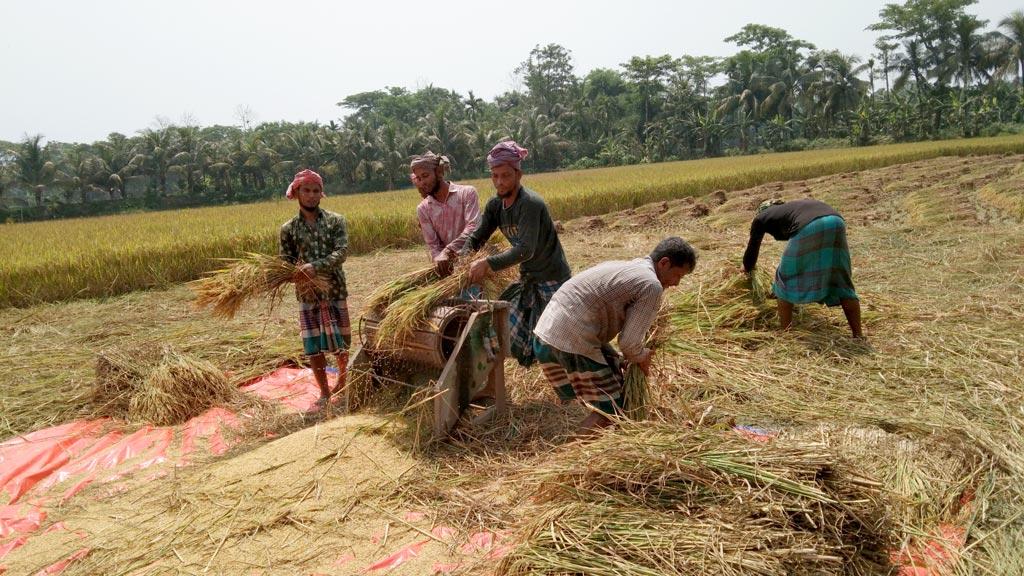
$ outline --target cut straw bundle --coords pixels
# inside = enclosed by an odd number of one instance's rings
[[[229,265],[189,284],[195,295],[195,303],[197,307],[212,307],[212,315],[231,319],[245,302],[256,297],[269,297],[273,303],[280,298],[284,287],[293,281],[297,271],[302,263],[292,264],[278,257],[256,253],[249,253],[244,258],[226,260]],[[325,292],[329,287],[329,280],[318,275],[299,285],[301,290],[317,293]]]
[[[887,574],[892,531],[882,496],[875,483],[849,473],[846,465],[821,444],[776,441],[769,444],[752,443],[731,432],[706,429],[688,430],[663,422],[636,424],[627,422],[589,443],[567,445],[548,462],[525,473],[523,485],[534,486],[533,506],[517,530],[521,542],[501,563],[498,574],[754,574],[773,575],[808,574]]]
[[[696,337],[711,337],[727,340],[744,340],[757,339],[765,328],[775,321],[776,313],[773,307],[767,300],[771,292],[771,275],[766,271],[757,268],[752,274],[742,275],[726,270],[717,278],[693,291],[682,292],[671,304],[671,325],[676,340]]]
[[[374,293],[374,301],[388,304],[379,309],[382,316],[378,329],[376,346],[381,349],[398,348],[418,329],[425,326],[431,312],[446,301],[457,297],[470,287],[469,276],[469,267],[473,259],[465,258],[460,260],[451,275],[441,278],[422,270],[409,275],[404,280],[391,282]],[[482,299],[495,299],[514,277],[515,268],[507,268],[500,271],[487,274],[481,282]],[[498,247],[488,245],[478,252],[478,256],[489,256],[498,252]],[[388,286],[392,286],[390,291],[385,290]]]
[[[242,402],[244,396],[228,379],[224,373],[211,363],[166,349],[161,355],[130,356],[120,351],[106,352],[97,358],[95,381],[92,396],[94,411],[97,415],[119,418],[130,422],[169,425],[179,424],[215,406]]]
[[[637,364],[631,364],[625,369],[623,392],[623,403],[625,415],[629,418],[635,420],[643,420],[647,418],[648,412],[647,408],[650,395],[648,378]],[[663,304],[645,342],[645,346],[653,353],[668,340],[668,329],[670,318],[670,307]]]
[[[365,308],[379,314],[383,315],[390,304],[399,297],[415,289],[436,281],[440,279],[433,267],[429,267],[403,275],[380,286],[366,298]]]

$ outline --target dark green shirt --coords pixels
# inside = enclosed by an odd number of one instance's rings
[[[520,187],[515,202],[508,208],[504,207],[502,198],[494,196],[486,203],[479,227],[470,235],[467,245],[476,251],[487,241],[496,229],[500,229],[511,245],[510,249],[487,259],[491,268],[497,271],[518,264],[522,279],[536,282],[563,281],[571,277],[571,271],[547,207],[538,194],[524,187]]]
[[[320,294],[319,299],[338,300],[347,299],[347,288],[342,264],[347,258],[348,243],[346,222],[343,216],[320,208],[314,225],[308,224],[300,213],[280,227],[280,257],[291,263],[311,263],[318,274],[330,279],[331,285],[327,294]],[[317,295],[303,296],[296,290],[297,299],[304,302],[317,302]]]

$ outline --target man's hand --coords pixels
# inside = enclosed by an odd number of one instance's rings
[[[740,273],[747,275],[751,274],[752,270],[748,270],[741,264],[740,268],[739,269]]]
[[[316,271],[311,263],[307,263],[298,267],[292,279],[297,283],[305,283],[313,280],[316,276]]]
[[[446,250],[445,249],[435,261],[434,259],[434,269],[441,278],[443,278],[450,275],[455,268],[456,255]]]
[[[646,377],[650,377],[651,376],[650,372],[651,368],[652,360],[654,353],[653,351],[649,351],[644,360],[637,362],[637,365]]]
[[[475,261],[470,265],[469,274],[469,284],[476,284],[480,283],[487,273],[491,271],[490,266],[486,258],[482,258]]]
[[[642,361],[636,361],[624,360],[622,366],[623,374],[634,364],[638,367],[645,376],[650,377],[650,374],[652,359],[654,352],[648,349],[646,351],[646,355]]]

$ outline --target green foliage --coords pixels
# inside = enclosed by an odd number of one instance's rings
[[[405,185],[408,157],[429,149],[452,158],[454,180],[487,175],[485,154],[499,140],[512,137],[531,150],[526,169],[540,171],[803,149],[818,142],[864,145],[995,134],[1024,121],[1024,12],[1016,9],[993,28],[969,11],[975,0],[906,0],[883,7],[872,29],[883,33],[869,59],[814,46],[781,28],[751,23],[727,38],[739,51],[728,57],[656,55],[635,56],[615,68],[599,68],[577,77],[570,49],[556,44],[536,45],[514,71],[523,86],[489,100],[431,85],[416,90],[394,87],[348,95],[337,104],[348,114],[339,123],[251,123],[251,114],[242,114],[241,127],[176,125],[164,121],[131,137],[112,132],[106,140],[76,147],[52,142],[43,147],[41,135],[0,147],[0,219],[45,218],[110,211],[120,205],[124,210],[233,203],[277,197],[297,170],[309,167],[327,176],[329,195],[385,190]]]

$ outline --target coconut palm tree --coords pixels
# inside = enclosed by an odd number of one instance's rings
[[[401,125],[395,120],[389,120],[379,129],[377,137],[380,154],[381,172],[385,180],[384,184],[387,190],[395,189],[397,183],[407,175],[411,147],[415,139],[415,135],[407,135],[403,130]]]
[[[94,148],[98,165],[98,184],[105,186],[112,201],[117,194],[122,201],[125,197],[124,180],[134,172],[138,167],[133,161],[135,157],[135,144],[123,135],[115,132],[108,135],[107,139],[96,144]]]
[[[71,202],[75,193],[79,194],[80,201],[84,204],[88,202],[88,193],[90,189],[95,188],[92,183],[96,180],[99,173],[99,161],[91,151],[89,145],[77,144],[67,151],[56,175],[56,181],[64,188],[66,201]]]
[[[210,145],[203,140],[198,126],[189,125],[177,127],[175,131],[176,137],[176,149],[180,150],[171,158],[172,165],[170,170],[180,173],[184,176],[185,192],[189,195],[195,194],[197,183],[202,182],[205,168],[208,163]]]
[[[844,55],[837,51],[821,51],[810,55],[809,64],[821,72],[820,78],[811,84],[809,89],[813,96],[817,111],[822,122],[822,130],[826,132],[846,113],[856,110],[862,98],[868,93],[869,83],[858,76],[868,69],[868,64],[859,64],[860,58],[854,55]]]
[[[1016,10],[1000,21],[999,27],[1006,31],[1000,35],[1005,39],[1004,47],[1007,63],[1012,63],[1013,72],[1019,82],[1020,88],[1024,92],[1024,10]]]
[[[937,74],[945,79],[950,79],[960,86],[960,98],[964,100],[966,91],[975,80],[985,80],[985,70],[988,56],[986,47],[985,36],[980,32],[988,21],[980,20],[973,16],[963,15],[956,20],[954,28],[954,35],[950,40],[952,57],[939,63]]]
[[[141,139],[138,152],[131,162],[141,168],[143,173],[155,179],[158,193],[162,197],[167,195],[167,177],[171,170],[175,153],[173,149],[174,141],[173,125],[152,129],[146,129],[141,132]]]
[[[33,190],[37,207],[42,205],[46,186],[52,182],[56,173],[55,165],[50,158],[50,152],[41,143],[44,136],[37,134],[32,136],[26,136],[15,152],[15,163],[17,179],[27,187]]]

